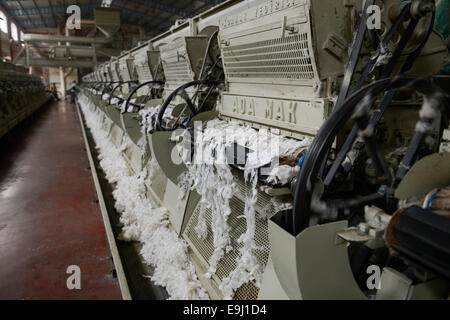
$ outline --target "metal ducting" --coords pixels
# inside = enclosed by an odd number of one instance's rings
[[[120,10],[111,8],[107,8],[101,7],[103,8],[95,8],[94,12],[95,20],[95,24],[98,29],[108,37],[110,37],[116,33],[120,30],[121,23],[120,16]]]
[[[82,37],[70,36],[48,35],[28,34],[24,34],[23,38],[24,42],[41,42],[54,43],[61,42],[76,43],[105,44],[109,43],[113,40],[109,38],[96,38]]]
[[[66,58],[73,57],[88,58],[92,58],[94,55],[99,56],[108,57],[115,56],[120,54],[120,50],[115,49],[101,48],[95,48],[91,47],[75,46],[58,46],[54,48],[54,53],[56,58]]]
[[[70,60],[66,59],[62,60],[55,59],[33,58],[29,58],[28,61],[24,58],[19,58],[21,59],[17,59],[17,63],[23,65],[29,66],[44,67],[63,67],[86,68],[91,68],[95,67],[95,62],[88,60]]]

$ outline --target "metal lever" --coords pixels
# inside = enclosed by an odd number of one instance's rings
[[[287,17],[285,16],[283,16],[281,32],[281,38],[285,38],[285,32],[287,31],[291,33],[297,33],[299,28],[291,25],[287,25]]]

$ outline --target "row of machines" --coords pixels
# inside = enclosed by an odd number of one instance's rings
[[[0,137],[2,137],[18,124],[47,102],[49,98],[41,79],[39,76],[29,74],[28,69],[14,65],[8,62],[0,62]]]
[[[450,155],[445,152],[450,105],[448,76],[441,72],[448,61],[449,55],[445,40],[433,27],[437,7],[435,1],[365,0],[257,0],[241,1],[229,0],[175,27],[169,31],[100,66],[92,73],[84,77],[83,92],[101,112],[111,140],[119,147],[125,138],[132,141],[122,153],[134,172],[153,171],[151,182],[147,185],[149,200],[169,210],[172,227],[190,246],[190,254],[200,279],[212,299],[230,296],[223,291],[224,283],[231,284],[233,299],[448,299],[450,273],[450,217],[449,213]],[[214,135],[231,128],[237,141],[225,146],[233,148],[225,169],[216,164],[208,176],[208,166],[192,166],[192,160],[199,157],[198,144],[220,144]],[[275,153],[277,164],[270,164],[273,156],[252,141],[240,142],[241,135],[251,134],[250,140],[263,134],[280,137],[283,152]],[[217,259],[219,215],[225,216],[230,243]],[[231,172],[235,190],[227,199],[223,178]],[[180,181],[190,174],[195,183],[183,191]],[[205,221],[207,235],[199,236],[200,221]],[[373,27],[373,17],[379,8],[379,27]],[[377,269],[380,280],[371,285]],[[215,187],[207,184],[212,175],[220,175],[212,180]],[[247,263],[241,260],[244,253],[249,254]],[[179,158],[189,161],[174,161],[174,151]],[[244,276],[235,278],[237,267]],[[180,138],[187,142],[180,148]]]

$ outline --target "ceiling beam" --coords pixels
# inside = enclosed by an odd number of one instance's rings
[[[43,14],[66,14],[66,6],[53,6],[37,8],[36,7],[19,9],[10,9],[8,14],[13,17],[27,17],[30,23],[25,23],[25,25],[38,27],[45,26],[42,22],[40,24],[39,21],[43,18],[36,20],[29,17],[33,15],[39,16]],[[161,27],[161,25],[166,25],[169,21],[168,19],[164,19],[159,17],[148,15],[144,13],[133,10],[119,5],[114,4],[110,7],[120,9],[122,13],[126,16],[126,15],[141,19],[149,23],[153,27],[151,28],[156,28],[161,31],[166,30],[165,28]],[[95,4],[88,4],[86,5],[81,5],[80,8],[84,11],[92,10],[99,6]]]
[[[49,5],[52,15],[54,22],[55,25],[58,25],[58,21],[55,14],[53,6],[51,2],[51,0],[48,0]]]
[[[178,8],[173,6],[163,4],[163,2],[162,1],[150,0],[134,0],[130,2],[133,2],[138,3],[150,9],[155,9],[164,12],[169,13],[172,15],[176,15],[182,17],[189,15],[189,12],[183,9]]]
[[[113,1],[110,7],[120,9],[123,14],[124,21],[132,23],[133,18],[143,22],[142,26],[156,34],[167,30],[174,22],[177,17],[182,17],[184,18],[191,17],[207,9],[212,6],[222,2],[221,0],[203,0],[204,5],[192,11],[186,8],[179,8],[154,0],[135,0],[126,2],[118,1]],[[51,0],[48,0],[49,7],[38,7],[36,1],[32,0],[36,7],[24,8],[18,0],[3,0],[1,2],[14,2],[19,4],[20,8],[5,8],[9,16],[14,17],[26,17],[27,20],[21,20],[19,24],[22,28],[29,28],[48,27],[44,15],[51,15],[56,25],[59,23],[57,16],[66,14],[66,6],[59,3],[59,5],[53,5]],[[93,9],[100,6],[99,1],[95,1],[85,4],[78,4],[82,11],[84,18],[93,16]],[[139,10],[140,8],[152,9],[170,14],[169,18],[162,18],[157,15],[152,15]],[[136,5],[133,9],[126,7],[127,3],[132,3]],[[34,19],[29,16],[39,16],[41,19]],[[130,16],[132,19],[125,19]]]
[[[196,15],[200,14],[208,9],[220,4],[221,3],[225,1],[226,0],[202,0],[202,1],[204,4],[198,8],[192,11],[190,17],[196,16]]]
[[[113,8],[120,9],[121,13],[123,13],[126,15],[132,16],[136,18],[139,18],[147,22],[148,25],[159,30],[160,31],[165,31],[166,29],[162,26],[166,24],[168,22],[167,19],[159,18],[161,17],[151,16],[141,12],[138,12],[116,4],[115,4],[110,7]]]
[[[46,7],[35,8],[37,7],[26,8],[16,9],[9,9],[8,12],[10,16],[17,17],[25,16],[30,15],[39,15],[39,11],[43,14],[52,14],[52,13],[65,15],[67,7],[62,5],[56,6],[51,6],[53,5]],[[80,7],[83,11],[83,9],[87,10],[92,9],[92,10],[98,6],[94,4],[84,4],[86,5],[81,5]]]
[[[22,11],[23,9],[24,11],[24,7],[22,5],[20,1],[16,0],[15,2],[18,4]],[[29,15],[27,13],[26,16],[30,22],[30,23],[34,24],[33,23],[31,20]]]
[[[48,26],[45,19],[44,18],[42,14],[35,1],[36,0],[32,0],[32,1],[34,5],[38,10],[40,16],[46,27],[48,27]]]

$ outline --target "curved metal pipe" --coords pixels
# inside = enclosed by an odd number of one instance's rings
[[[149,81],[141,84],[134,88],[127,98],[125,107],[125,111],[122,111],[122,113],[126,113],[132,97],[139,89],[147,85],[154,84],[159,84],[163,85],[166,83],[162,81],[152,80],[154,81]]]

